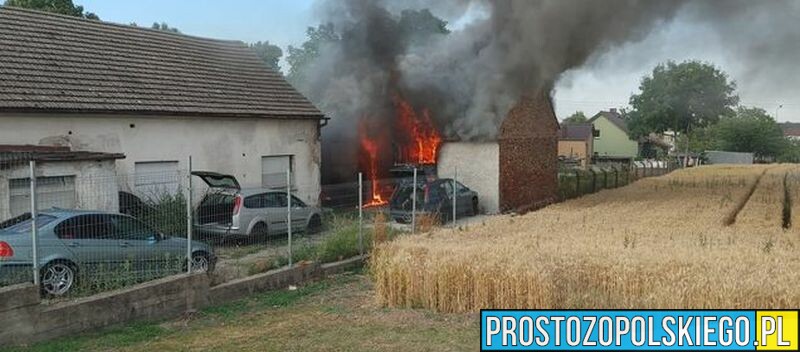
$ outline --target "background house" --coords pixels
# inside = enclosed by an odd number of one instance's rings
[[[781,129],[782,129],[784,136],[790,139],[796,140],[800,140],[800,123],[786,122],[782,122],[784,123],[779,123]]]
[[[616,109],[613,108],[608,111],[601,111],[591,118],[588,122],[592,124],[597,132],[593,146],[595,155],[600,157],[621,158],[633,158],[637,156],[638,152],[638,142],[630,138],[626,124],[623,118]]]
[[[286,169],[291,167],[298,195],[311,205],[318,202],[320,178],[320,130],[323,114],[287,83],[281,75],[270,70],[244,43],[200,38],[180,34],[0,6],[0,37],[3,41],[0,57],[0,133],[1,143],[65,146],[74,151],[124,153],[127,157],[116,165],[120,174],[132,176],[120,187],[142,192],[156,188],[177,190],[179,180],[165,180],[159,176],[187,169],[187,157],[192,155],[194,169],[233,174],[244,187],[284,187]]]
[[[566,123],[561,125],[559,130],[558,149],[558,156],[570,160],[574,160],[582,166],[585,167],[589,165],[593,154],[594,136],[595,131],[591,123]]]
[[[56,207],[71,209],[99,209],[113,211],[119,210],[118,197],[118,185],[114,182],[96,182],[97,180],[112,179],[116,176],[115,161],[126,158],[122,154],[79,151],[72,151],[65,147],[52,147],[21,145],[0,145],[0,219],[7,219],[30,211],[30,160],[36,161],[37,199],[37,207],[41,209]]]
[[[453,141],[444,143],[439,152],[437,171],[439,177],[453,177],[454,170],[458,170],[458,180],[478,192],[481,210],[488,213],[495,213],[503,211],[525,211],[546,205],[556,199],[558,186],[558,162],[557,158],[558,138],[558,124],[549,96],[543,92],[522,99],[510,110],[499,129],[497,140],[481,142]]]

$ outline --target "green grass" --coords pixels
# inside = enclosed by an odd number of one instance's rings
[[[284,290],[256,295],[247,299],[202,310],[189,318],[162,322],[158,324],[139,323],[96,333],[39,344],[26,348],[8,349],[4,351],[160,351],[237,351],[415,351],[419,350],[456,351],[473,350],[479,341],[479,318],[473,314],[442,314],[424,310],[393,309],[376,305],[372,284],[366,276],[358,275],[345,275],[300,287],[295,291]]]
[[[99,332],[34,344],[30,347],[0,348],[0,352],[60,352],[94,350],[105,350],[130,346],[180,333],[158,323],[137,322],[126,326],[112,328]],[[299,287],[295,290],[286,290],[272,291],[222,305],[209,307],[200,311],[194,319],[197,328],[226,323],[238,318],[247,313],[255,313],[271,309],[290,306],[306,296],[319,293],[333,285],[340,285],[355,280],[353,276],[342,276],[331,280],[315,282]]]
[[[73,337],[52,341],[39,343],[29,347],[19,347],[4,349],[0,349],[0,351],[7,352],[57,352],[82,351],[91,348],[95,350],[104,350],[133,345],[151,340],[169,333],[167,329],[155,324],[145,323],[135,323],[127,326],[109,329],[103,332]]]
[[[339,217],[329,220],[328,225],[329,229],[319,242],[313,243],[303,243],[294,247],[292,253],[293,264],[303,261],[314,261],[322,263],[330,263],[359,255],[359,239],[358,222],[350,217]],[[265,261],[255,262],[248,265],[247,270],[248,275],[254,275],[288,265],[288,255],[282,255]],[[368,253],[372,247],[374,232],[373,228],[364,226],[363,235],[363,247],[364,253]],[[397,236],[400,232],[390,227],[386,227],[386,236],[389,240]]]
[[[246,312],[256,312],[271,308],[284,307],[288,307],[303,297],[320,292],[329,287],[330,283],[326,281],[321,281],[302,286],[294,290],[280,290],[225,304],[206,308],[200,311],[200,316],[206,318],[226,320],[233,319]]]

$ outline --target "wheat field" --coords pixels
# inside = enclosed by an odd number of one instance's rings
[[[470,312],[485,308],[793,308],[800,306],[800,220],[800,167],[792,165],[754,165],[750,166],[707,166],[677,171],[665,176],[643,179],[623,188],[608,190],[551,206],[522,216],[496,216],[477,226],[457,229],[439,229],[425,234],[405,236],[375,247],[370,265],[379,302],[391,307],[422,307],[444,312]],[[785,228],[785,208],[796,214],[798,226]]]

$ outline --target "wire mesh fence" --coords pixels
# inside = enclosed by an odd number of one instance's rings
[[[144,167],[131,174],[116,173],[113,162],[106,165],[95,163],[65,167],[62,162],[36,162],[36,154],[0,158],[0,191],[6,191],[7,197],[0,197],[0,285],[33,282],[41,287],[43,296],[53,298],[82,296],[125,287],[157,278],[188,272],[208,272],[215,284],[311,260],[329,262],[363,254],[371,248],[374,238],[384,240],[402,231],[388,225],[387,202],[373,200],[373,195],[390,198],[394,184],[388,181],[359,183],[357,177],[350,183],[325,188],[320,199],[320,186],[295,181],[293,172],[262,175],[268,182],[256,187],[242,187],[234,176],[208,171],[192,170],[190,158],[185,167],[166,171],[154,171]],[[322,207],[320,201],[330,206]]]
[[[39,285],[44,296],[53,298],[81,296],[125,287],[150,280],[187,272],[207,272],[216,284],[308,261],[330,262],[368,253],[375,243],[389,240],[400,234],[427,231],[436,226],[455,226],[457,220],[480,213],[479,194],[460,181],[458,170],[447,171],[448,177],[439,178],[433,168],[407,166],[394,168],[391,178],[374,179],[368,175],[354,175],[352,182],[321,186],[296,178],[290,167],[284,172],[264,174],[262,183],[254,187],[242,186],[235,176],[212,171],[193,169],[190,158],[179,168],[177,163],[168,170],[157,170],[146,165],[129,174],[116,172],[113,161],[104,162],[88,159],[83,164],[56,162],[36,154],[0,154],[0,285],[29,282]],[[612,166],[562,171],[559,175],[559,194],[565,199],[627,184],[638,178],[660,175],[670,171],[673,165],[644,161],[629,168]]]

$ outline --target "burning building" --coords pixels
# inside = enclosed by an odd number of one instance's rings
[[[500,126],[494,140],[474,141],[451,139],[445,140],[433,122],[427,109],[415,109],[406,101],[396,96],[394,103],[394,126],[371,131],[368,126],[369,118],[363,119],[359,127],[361,153],[359,165],[368,181],[366,205],[375,206],[386,204],[391,193],[392,182],[385,177],[391,168],[399,166],[416,167],[429,174],[432,169],[439,177],[448,178],[456,177],[459,182],[478,192],[481,211],[488,213],[512,211],[523,212],[546,205],[555,199],[557,190],[557,139],[558,125],[549,95],[542,91],[536,94],[523,97],[510,110]],[[391,157],[384,157],[386,148],[394,150]]]
[[[383,180],[392,176],[391,170],[398,164],[411,164],[436,169],[441,177],[451,176],[456,167],[463,184],[480,192],[481,205],[485,212],[523,211],[541,206],[556,197],[557,127],[550,96],[562,73],[582,65],[595,53],[640,37],[661,20],[669,18],[682,5],[676,1],[612,0],[596,4],[578,0],[540,1],[515,0],[501,1],[450,1],[430,2],[431,9],[383,0],[325,1],[320,11],[328,25],[313,30],[326,39],[319,44],[318,57],[306,67],[298,88],[333,118],[322,132],[322,183],[333,184],[353,182],[358,172],[364,173],[370,196],[367,203],[384,205],[392,191]],[[466,22],[452,28],[434,13]],[[614,18],[613,25],[608,25],[608,18]]]
[[[454,140],[446,142],[441,148],[438,158],[437,168],[439,177],[453,177],[457,171],[457,179],[479,193],[481,210],[487,213],[511,211],[523,212],[546,205],[555,199],[557,191],[557,139],[558,125],[549,96],[544,92],[522,98],[512,108],[499,128],[497,140],[476,142]]]

